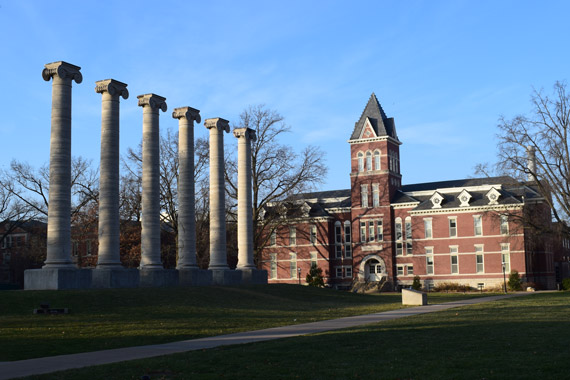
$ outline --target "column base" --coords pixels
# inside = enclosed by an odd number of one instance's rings
[[[242,278],[241,280],[242,284],[268,284],[268,276],[266,270],[261,270],[254,268],[245,268],[243,269],[237,269],[242,273]]]
[[[53,290],[76,289],[91,288],[92,273],[92,269],[64,268],[44,268],[27,270],[24,273],[24,290]]]
[[[92,270],[92,281],[91,288],[134,288],[139,286],[139,280],[140,278],[138,269],[126,268],[119,267],[117,268],[97,268]]]
[[[178,271],[171,269],[148,269],[144,268],[139,270],[140,278],[139,283],[139,287],[170,287],[178,285]]]
[[[242,275],[240,271],[227,269],[218,270],[214,269],[207,270],[212,273],[212,285],[225,286],[240,285],[242,281]]]
[[[185,268],[178,270],[178,284],[181,286],[208,286],[212,285],[213,281],[212,271],[210,271],[197,268]]]

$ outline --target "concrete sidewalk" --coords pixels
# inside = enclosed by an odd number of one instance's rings
[[[159,356],[221,346],[257,342],[297,336],[347,328],[444,310],[469,305],[529,294],[530,293],[514,293],[510,294],[457,301],[442,304],[430,305],[357,316],[266,329],[176,342],[163,344],[132,347],[49,357],[8,362],[0,362],[0,380],[26,376],[43,374],[52,372],[84,367]]]

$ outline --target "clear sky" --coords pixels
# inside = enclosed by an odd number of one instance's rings
[[[177,121],[171,117],[172,108],[190,106],[200,109],[202,118],[223,117],[233,123],[246,106],[263,103],[282,114],[293,131],[285,142],[300,150],[308,144],[317,145],[326,151],[330,172],[321,190],[349,189],[349,137],[371,93],[375,92],[387,115],[394,118],[401,142],[401,167],[404,184],[472,177],[475,163],[495,160],[496,125],[501,114],[508,118],[529,111],[532,86],[550,91],[555,80],[567,80],[570,59],[568,18],[570,7],[569,1],[434,1],[167,1],[94,1],[0,0],[0,102],[3,110],[0,119],[0,166],[5,168],[14,157],[38,167],[49,160],[51,84],[42,79],[41,72],[45,63],[63,60],[82,67],[83,83],[73,85],[73,131],[72,154],[90,158],[98,165],[100,150],[101,95],[94,92],[95,81],[111,78],[127,83],[131,98],[121,101],[121,150],[138,145],[142,135],[142,111],[135,96],[152,92],[167,98],[169,110],[161,115],[161,129],[177,129]],[[208,135],[201,124],[195,128],[197,137]]]

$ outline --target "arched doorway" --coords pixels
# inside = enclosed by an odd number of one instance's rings
[[[385,267],[383,263],[381,263],[378,259],[373,258],[366,261],[365,266],[365,280],[369,282],[373,282],[380,281],[385,274]]]

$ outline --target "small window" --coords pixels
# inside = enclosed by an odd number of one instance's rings
[[[477,236],[481,236],[482,234],[482,220],[480,215],[478,215],[473,217],[474,219],[474,235]]]
[[[311,262],[311,266],[315,265],[316,267],[317,263],[317,252],[311,252],[310,254]]]
[[[411,241],[407,241],[406,244],[406,254],[408,255],[412,255],[413,253],[413,245]]]
[[[451,273],[453,274],[457,274],[458,272],[458,258],[457,254],[453,254],[449,257],[451,257]]]
[[[346,277],[351,278],[352,278],[353,274],[352,276],[352,267],[345,267],[345,273]]]
[[[335,267],[336,273],[336,277],[338,278],[342,278],[343,276],[343,268],[341,267]]]
[[[407,268],[407,274],[410,275],[414,275],[414,272],[413,265],[408,265]]]
[[[424,223],[425,237],[427,239],[431,239],[432,237],[432,220],[430,219],[424,219]]]
[[[396,242],[396,255],[398,256],[402,256],[403,254],[403,244],[400,240],[400,242]]]
[[[380,162],[380,153],[379,151],[375,151],[374,156],[374,170],[378,171],[381,169]]]
[[[87,256],[91,256],[92,254],[92,244],[91,240],[87,240],[86,244],[87,246]]]
[[[449,218],[449,236],[452,237],[457,237],[457,219],[455,218]]]
[[[404,275],[404,267],[402,265],[398,265],[397,268],[397,275],[402,276]]]

